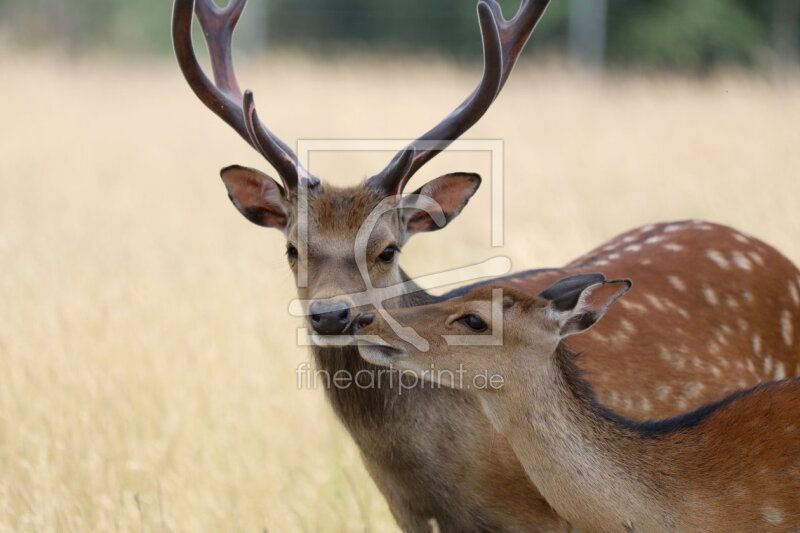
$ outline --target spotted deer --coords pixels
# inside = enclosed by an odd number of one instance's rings
[[[473,289],[464,296],[425,306],[388,311],[400,324],[413,328],[427,343],[422,345],[402,339],[380,314],[364,313],[350,326],[357,339],[363,339],[360,354],[372,364],[393,366],[439,384],[464,389],[479,399],[493,426],[507,438],[531,480],[557,513],[583,532],[723,532],[742,531],[779,532],[800,531],[800,378],[774,381],[741,391],[677,417],[636,423],[599,403],[577,362],[594,357],[590,350],[578,356],[567,345],[566,338],[590,329],[632,285],[628,279],[607,281],[602,274],[578,274],[560,280],[537,295],[499,285],[488,285]],[[607,346],[622,359],[636,359],[639,355],[613,339]],[[489,346],[474,341],[499,335],[499,343]],[[695,354],[706,361],[711,357],[707,351]]]
[[[477,87],[450,115],[391,160],[387,168],[356,187],[340,187],[320,180],[301,167],[294,153],[260,121],[251,92],[241,92],[232,64],[231,37],[246,1],[233,0],[223,9],[209,0],[175,0],[172,30],[177,61],[196,96],[274,166],[281,183],[257,170],[233,165],[222,170],[222,178],[232,202],[251,223],[280,230],[286,238],[287,261],[296,277],[302,266],[308,278],[297,286],[299,297],[309,302],[314,359],[321,372],[375,373],[374,387],[325,388],[331,406],[360,449],[366,467],[404,531],[429,531],[433,519],[442,531],[566,531],[567,523],[541,498],[504,439],[491,427],[474,398],[460,391],[420,388],[400,391],[395,382],[359,357],[355,346],[331,346],[326,336],[343,333],[363,309],[351,307],[351,296],[366,288],[356,260],[365,260],[372,287],[391,287],[406,282],[411,288],[402,295],[383,302],[386,308],[407,307],[433,302],[436,298],[415,286],[398,264],[398,252],[413,234],[443,228],[460,213],[480,184],[480,176],[464,172],[445,175],[425,183],[415,191],[439,204],[442,216],[438,221],[417,209],[393,209],[380,216],[360,257],[354,255],[356,236],[375,208],[389,200],[398,206],[409,179],[429,160],[478,121],[498,95],[548,0],[524,0],[514,18],[507,21],[495,1],[479,0],[478,13],[484,49],[484,73]],[[555,277],[588,268],[617,269],[634,275],[644,295],[616,314],[626,327],[613,331],[631,345],[644,344],[649,358],[633,361],[607,354],[600,367],[589,364],[595,384],[610,404],[632,417],[664,415],[699,404],[782,371],[793,373],[797,360],[787,355],[784,332],[796,346],[800,311],[791,296],[797,293],[798,270],[780,254],[765,244],[721,225],[684,223],[649,227],[626,234],[562,269],[530,270],[505,278],[505,282],[536,293]],[[201,70],[190,39],[194,11],[200,23],[210,52],[213,82]],[[719,345],[718,353],[696,361],[685,354],[709,343],[709,331]],[[587,343],[602,347],[610,334],[601,328]],[[301,247],[297,229],[302,213],[308,241]],[[723,257],[717,263],[708,257],[711,251]],[[677,283],[661,284],[670,275]],[[733,253],[746,255],[738,263]]]

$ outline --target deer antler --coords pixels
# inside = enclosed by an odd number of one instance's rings
[[[477,8],[484,53],[484,69],[481,81],[472,93],[453,111],[437,125],[398,153],[383,171],[370,179],[370,184],[393,194],[401,193],[409,179],[428,161],[440,152],[471,127],[483,116],[500,92],[512,70],[517,59],[550,0],[524,0],[514,18],[508,21],[503,17],[501,8],[495,0],[479,0]]]
[[[197,97],[210,109],[227,123],[269,162],[278,173],[284,185],[287,198],[299,186],[317,186],[320,180],[310,174],[300,165],[294,152],[268,129],[259,119],[256,111],[252,93],[247,90],[243,95],[236,78],[232,57],[232,38],[234,30],[247,0],[231,0],[225,8],[217,7],[212,0],[180,0],[175,0],[173,11],[172,34],[176,57],[184,76]],[[214,83],[209,80],[197,60],[193,46],[191,34],[193,10],[197,17],[206,40],[211,60]]]

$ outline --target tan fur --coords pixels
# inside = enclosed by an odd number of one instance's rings
[[[785,354],[780,314],[787,309],[794,323],[800,323],[800,314],[787,284],[798,279],[799,271],[777,251],[730,228],[711,224],[680,223],[655,225],[619,236],[563,268],[519,274],[504,283],[535,292],[569,273],[600,270],[612,276],[622,272],[634,276],[638,292],[627,299],[633,306],[618,306],[592,334],[577,337],[573,347],[596,355],[584,362],[603,399],[626,415],[642,418],[665,416],[696,406],[766,377],[765,362],[769,353],[773,373],[779,360],[789,376],[795,372],[798,357]],[[429,531],[429,518],[436,518],[441,531],[566,531],[569,525],[550,508],[527,478],[504,437],[493,429],[476,400],[463,392],[416,386],[401,393],[382,382],[380,389],[326,389],[331,405],[361,450],[365,465],[388,502],[399,525],[406,531]],[[356,266],[353,243],[363,222],[386,195],[366,185],[344,188],[325,184],[308,192],[308,251],[299,258],[308,273],[307,285],[297,288],[301,299],[324,299],[363,291],[366,287]],[[385,214],[370,237],[365,258],[374,287],[390,286],[408,279],[397,264],[381,265],[374,260],[387,244],[403,245],[409,236],[397,211]],[[326,371],[377,372],[378,368],[361,361],[354,346],[339,348],[313,346],[317,366]],[[724,333],[724,349],[696,365],[684,352],[708,346],[709,331]],[[739,269],[729,254],[729,270],[722,270],[705,254],[710,248],[725,253],[740,251],[751,259],[751,270]],[[714,308],[698,294],[697,286],[707,286],[724,298],[735,295],[740,306]],[[290,243],[298,244],[296,196],[285,201],[289,224],[282,229]],[[383,303],[388,309],[433,302],[431,295],[419,291]],[[614,339],[624,340],[641,355],[633,360],[605,350]],[[686,290],[680,291],[667,281],[669,275],[678,275]],[[758,354],[753,349],[753,335],[761,338]],[[702,384],[683,392],[687,382]],[[640,247],[639,251],[623,251],[631,245]],[[298,274],[298,265],[290,261],[293,271]],[[748,253],[757,253],[762,265]],[[646,242],[657,236],[661,242]]]
[[[414,327],[432,346],[425,352],[400,339],[380,316],[359,335],[378,335],[404,353],[388,352],[383,347],[361,346],[365,358],[419,373],[420,369],[455,372],[463,368],[464,381],[446,381],[450,386],[460,386],[479,397],[491,420],[508,439],[530,478],[555,510],[583,532],[797,531],[800,519],[800,380],[775,382],[733,398],[703,417],[656,432],[616,418],[596,403],[572,360],[573,355],[560,344],[562,327],[546,301],[506,287],[507,304],[501,324],[491,324],[490,302],[496,285],[477,288],[464,297],[414,309],[392,310],[391,315],[403,325]],[[491,325],[485,335],[503,332],[503,346],[453,346],[442,335],[478,335],[454,318],[475,313]],[[504,377],[502,388],[476,388],[471,380],[487,371]],[[634,360],[638,354],[627,352],[618,356]],[[590,360],[594,355],[588,351],[581,360]],[[435,379],[436,373],[427,373],[425,379]]]

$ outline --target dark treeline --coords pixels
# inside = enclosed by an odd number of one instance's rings
[[[666,67],[701,71],[724,63],[757,67],[796,63],[800,54],[800,0],[554,0],[536,33],[536,45],[526,54],[559,53],[598,65]],[[447,54],[461,59],[480,57],[474,0],[250,0],[237,43],[248,50],[289,47],[325,54],[350,49],[376,51]],[[171,0],[0,0],[0,29],[9,39],[27,45],[59,46],[75,54],[95,48],[161,54],[169,50],[168,24]],[[509,17],[519,5],[519,0],[500,0]]]

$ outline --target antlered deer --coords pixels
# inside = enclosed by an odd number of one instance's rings
[[[241,93],[232,65],[231,37],[245,1],[234,0],[224,9],[207,0],[175,0],[172,37],[180,66],[194,93],[275,167],[283,185],[256,170],[236,166],[223,169],[222,177],[234,205],[253,223],[278,229],[286,236],[288,263],[296,275],[301,263],[309,277],[297,290],[301,298],[311,301],[309,321],[319,344],[312,348],[316,364],[324,371],[372,372],[375,368],[362,360],[354,346],[325,346],[324,335],[344,332],[356,314],[347,295],[366,289],[352,250],[360,229],[375,208],[387,198],[395,199],[422,165],[479,120],[497,96],[548,1],[524,0],[515,18],[506,22],[496,2],[480,0],[478,10],[485,55],[484,74],[476,90],[452,113],[419,140],[435,142],[417,150],[414,143],[395,157],[385,170],[358,186],[345,188],[321,182],[299,166],[295,154],[259,121],[250,92]],[[794,372],[795,359],[772,359],[785,348],[783,330],[796,346],[799,311],[789,295],[796,295],[798,270],[774,249],[722,226],[686,224],[671,232],[672,226],[644,228],[606,246],[561,272],[578,271],[595,261],[600,269],[605,261],[634,276],[650,297],[618,313],[619,319],[638,332],[635,342],[647,345],[648,360],[630,361],[607,355],[595,377],[598,387],[611,398],[610,403],[630,416],[662,415],[715,398],[727,390],[757,382],[779,370]],[[326,388],[332,407],[361,450],[366,467],[387,500],[400,526],[406,531],[429,531],[430,518],[437,520],[442,531],[564,531],[567,525],[539,496],[504,439],[494,431],[473,398],[458,391],[417,388],[402,393],[381,373],[373,388]],[[414,233],[439,229],[436,223],[417,210],[392,210],[379,218],[364,254],[372,287],[389,287],[409,280],[397,263],[397,253]],[[416,191],[432,198],[441,206],[446,224],[459,214],[481,182],[475,174],[459,173],[435,178]],[[197,14],[209,47],[214,82],[208,79],[196,59],[191,39],[193,11]],[[681,358],[681,351],[707,346],[709,330],[724,336],[714,368]],[[508,278],[508,282],[536,292],[552,279],[554,271],[527,271]],[[435,298],[421,290],[414,290],[384,303],[389,308],[430,303]],[[298,251],[298,196],[307,195],[307,246]],[[660,283],[669,275],[679,277],[684,290]],[[698,385],[676,401],[671,393],[682,391],[687,380]],[[707,257],[710,250],[723,255],[725,268]],[[734,260],[733,253],[746,254],[747,270]],[[782,316],[790,326],[782,330]]]
[[[435,382],[468,390],[479,399],[492,423],[507,438],[532,481],[557,512],[582,532],[723,532],[742,531],[779,532],[800,531],[800,378],[775,381],[742,391],[688,413],[659,421],[635,422],[621,416],[598,402],[564,339],[592,327],[631,286],[630,280],[606,281],[602,274],[579,274],[562,279],[537,296],[496,285],[477,287],[462,297],[417,308],[386,311],[402,325],[411,327],[429,343],[425,350],[401,339],[379,314],[362,314],[351,328],[359,337],[378,336],[360,347],[361,354],[371,363],[396,367]],[[618,341],[610,341],[607,349],[618,354],[618,359],[633,359],[642,356]],[[487,346],[469,342],[501,334],[501,345]],[[689,352],[708,363],[713,357],[707,352]],[[445,336],[464,336],[460,344],[450,343]],[[594,357],[588,350],[578,360]]]

